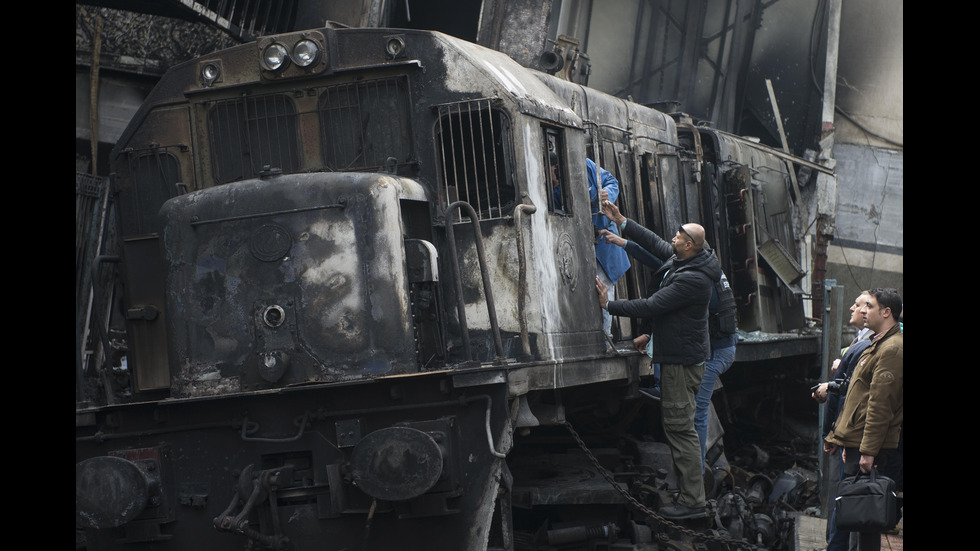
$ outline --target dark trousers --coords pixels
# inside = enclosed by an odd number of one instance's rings
[[[695,397],[705,370],[705,363],[695,365],[661,364],[661,392],[662,418],[666,439],[671,451],[679,492],[677,503],[687,507],[696,508],[705,507],[705,496],[700,441],[694,425],[696,402]]]

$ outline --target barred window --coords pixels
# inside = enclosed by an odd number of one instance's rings
[[[490,98],[438,106],[438,122],[436,127],[437,167],[442,186],[442,198],[445,206],[457,201],[465,201],[473,207],[480,219],[500,218],[512,214],[517,198],[513,177],[509,168],[506,144],[510,143],[508,120],[500,110],[492,108]]]
[[[321,130],[322,158],[325,168],[337,171],[375,169],[387,166],[392,158],[396,164],[403,164],[413,159],[410,103],[406,77],[392,78],[359,82],[327,87],[319,91],[318,104]]]
[[[208,113],[208,123],[211,140],[212,166],[215,182],[224,183],[256,177],[265,166],[281,169],[283,173],[297,172],[300,165],[296,116],[296,108],[290,98],[281,94],[277,94],[216,102]]]
[[[131,184],[122,189],[120,195],[120,207],[127,214],[122,217],[126,225],[123,229],[124,235],[138,235],[156,233],[158,229],[157,213],[165,201],[178,195],[177,186],[179,175],[179,165],[175,156],[163,150],[145,150],[131,153],[127,163]]]
[[[543,181],[547,183],[548,208],[550,212],[558,214],[569,214],[571,210],[571,200],[568,193],[567,183],[568,179],[564,167],[564,137],[562,131],[556,128],[545,126],[543,130],[545,138],[544,148],[545,154],[545,176]]]

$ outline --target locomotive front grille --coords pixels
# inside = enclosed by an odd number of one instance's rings
[[[397,165],[414,162],[414,156],[409,94],[406,76],[318,87],[311,91],[316,97],[315,115],[319,122],[320,171],[376,171],[393,163]],[[224,183],[257,177],[266,167],[277,169],[286,174],[306,171],[301,154],[310,144],[301,143],[310,136],[298,126],[301,116],[310,113],[309,108],[297,108],[298,101],[286,93],[215,101],[209,108],[208,123],[211,139],[212,169],[216,183]]]
[[[296,116],[296,106],[284,93],[221,101],[214,104],[208,113],[208,124],[211,138],[212,164],[215,182],[226,183],[256,177],[266,166],[281,169],[284,174],[299,171],[300,163]]]
[[[324,168],[333,171],[368,170],[374,171],[387,165],[392,158],[398,165],[413,160],[412,135],[409,94],[406,77],[389,78],[337,85],[318,89],[318,107]]]

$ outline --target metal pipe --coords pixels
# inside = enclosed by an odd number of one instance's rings
[[[495,447],[492,436],[492,432],[490,423],[492,400],[489,395],[480,395],[467,400],[467,401],[479,399],[486,399],[487,404],[485,420],[485,424],[487,435],[490,453],[496,457],[501,458],[506,458],[506,454],[498,452]]]
[[[193,227],[209,224],[221,223],[225,222],[283,215],[327,209],[344,209],[347,205],[345,200],[341,199],[337,204],[330,204],[268,212],[262,213],[242,215],[211,219],[194,221],[189,224]]]
[[[454,212],[457,208],[466,210],[474,229],[474,239],[477,251],[487,308],[497,356],[494,363],[501,363],[503,356],[503,347],[498,324],[489,276],[486,265],[486,260],[479,221],[473,208],[470,204],[464,201],[456,201],[448,206],[446,210],[446,227],[452,263],[453,274],[456,282],[457,298],[457,310],[467,359],[471,359],[471,350],[465,318],[465,308],[462,291],[462,284],[460,276],[453,228]]]
[[[514,218],[517,235],[519,273],[518,304],[518,312],[521,335],[522,351],[526,360],[531,357],[527,320],[525,298],[525,291],[527,279],[527,264],[525,256],[525,248],[522,229],[523,225],[523,213],[532,214],[536,212],[536,206],[528,204],[519,204],[514,211]]]
[[[115,402],[109,378],[107,372],[111,370],[111,348],[102,317],[99,308],[102,302],[98,292],[100,268],[103,262],[110,262],[117,263],[121,261],[120,256],[100,255],[93,261],[92,272],[93,306],[92,311],[96,319],[96,323],[102,344],[103,350],[103,357],[106,361],[106,365],[98,369],[100,377],[102,378],[106,393],[106,400],[109,405]],[[78,373],[77,376],[81,377],[83,373]]]

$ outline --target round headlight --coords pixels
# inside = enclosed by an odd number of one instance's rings
[[[386,50],[387,54],[391,57],[397,57],[402,54],[405,48],[405,44],[404,40],[400,37],[391,37],[386,44]]]
[[[300,41],[294,46],[292,54],[292,59],[299,67],[306,67],[312,65],[318,58],[320,53],[320,49],[316,41],[305,39]]]
[[[275,71],[283,67],[287,61],[287,50],[283,45],[276,43],[272,43],[263,50],[261,61],[263,68],[268,70]]]
[[[220,76],[220,68],[216,63],[210,62],[204,65],[201,69],[201,78],[205,85],[206,86],[211,86]]]

